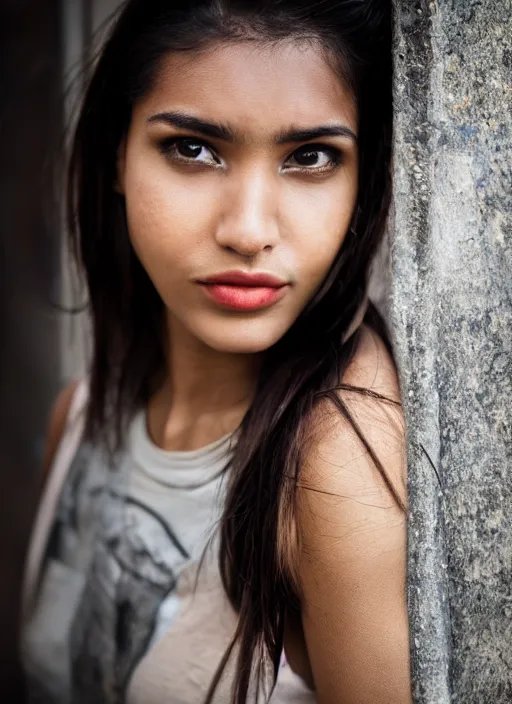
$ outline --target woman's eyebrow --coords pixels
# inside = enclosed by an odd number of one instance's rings
[[[157,113],[148,119],[148,123],[163,122],[177,128],[182,128],[197,132],[211,138],[229,142],[244,142],[243,137],[231,128],[226,125],[203,120],[191,115],[177,111]],[[288,143],[308,141],[324,137],[337,136],[348,138],[357,143],[357,138],[354,132],[345,124],[333,124],[301,129],[293,127],[277,134],[274,139],[275,144],[279,145]]]

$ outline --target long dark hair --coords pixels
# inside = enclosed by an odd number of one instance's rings
[[[392,132],[391,0],[129,0],[123,7],[99,56],[80,114],[70,162],[68,198],[69,226],[74,250],[86,276],[94,337],[87,433],[98,440],[105,428],[112,429],[119,445],[133,411],[147,403],[165,368],[163,337],[163,303],[129,243],[123,198],[115,191],[117,149],[128,128],[133,105],[150,89],[163,57],[170,52],[196,50],[215,42],[293,39],[315,39],[356,98],[359,115],[359,192],[351,227],[321,289],[284,336],[266,353],[253,402],[241,424],[239,437],[229,469],[229,484],[221,526],[220,568],[226,593],[240,616],[235,638],[217,673],[207,698],[210,702],[234,645],[239,647],[232,703],[246,702],[254,667],[260,679],[267,663],[273,664],[275,677],[283,644],[286,613],[299,606],[298,586],[285,556],[293,550],[293,523],[296,491],[305,444],[306,426],[321,400],[330,402],[349,420],[378,468],[397,504],[406,509],[338,392],[343,388],[387,400],[375,393],[342,384],[343,374],[358,345],[359,332],[341,343],[365,295],[371,263],[383,234],[389,205]],[[387,340],[385,325],[372,303],[364,320]]]

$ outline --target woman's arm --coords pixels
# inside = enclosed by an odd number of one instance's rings
[[[299,571],[302,593],[302,619],[306,644],[319,704],[408,704],[412,703],[409,667],[408,625],[406,597],[406,516],[398,507],[363,445],[348,422],[333,409],[323,413],[316,428],[316,438],[308,453],[300,483],[297,519],[302,542]],[[405,432],[401,409],[345,390],[341,395],[403,502],[407,503]],[[399,387],[392,361],[380,339],[365,326],[359,350],[344,379],[346,383],[368,388],[399,400]]]

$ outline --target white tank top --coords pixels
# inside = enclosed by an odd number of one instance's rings
[[[147,431],[145,413],[138,413],[130,427],[126,446],[112,469],[104,452],[80,440],[87,389],[83,382],[78,388],[33,531],[25,575],[22,653],[31,704],[201,704],[234,631],[237,618],[224,592],[218,569],[216,528],[222,509],[225,477],[222,471],[229,458],[237,435],[230,434],[197,451],[165,452],[152,443]],[[291,670],[283,657],[271,704],[315,704],[315,696]],[[235,652],[216,693],[215,704],[228,704]],[[198,572],[199,562],[204,553],[205,558]]]

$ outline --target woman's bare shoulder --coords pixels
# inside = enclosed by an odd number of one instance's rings
[[[406,432],[398,374],[394,361],[381,337],[368,326],[362,325],[357,350],[342,377],[343,386],[319,405],[317,411],[313,414],[301,474],[301,484],[334,493],[357,494],[365,489],[376,492],[385,488],[385,483],[361,437],[362,436],[382,465],[387,477],[406,504]],[[389,502],[389,488],[380,495],[384,504]]]
[[[395,500],[373,457],[379,460],[386,477],[403,504],[407,505],[405,428],[400,405],[341,388],[335,398],[324,404],[316,419],[301,469],[297,498],[297,526],[300,539],[299,580],[302,602],[302,617],[315,685],[321,701],[360,701],[410,703],[407,615],[405,599],[406,533],[406,514]],[[361,332],[357,352],[342,378],[345,384],[371,390],[396,401],[400,399],[398,380],[394,363],[384,343],[374,331],[365,325]],[[355,430],[347,412],[360,431]]]
[[[380,335],[366,324],[361,324],[359,342],[354,356],[345,372],[343,379],[344,383],[368,389],[387,396],[398,402],[401,402],[399,379],[395,363]]]

